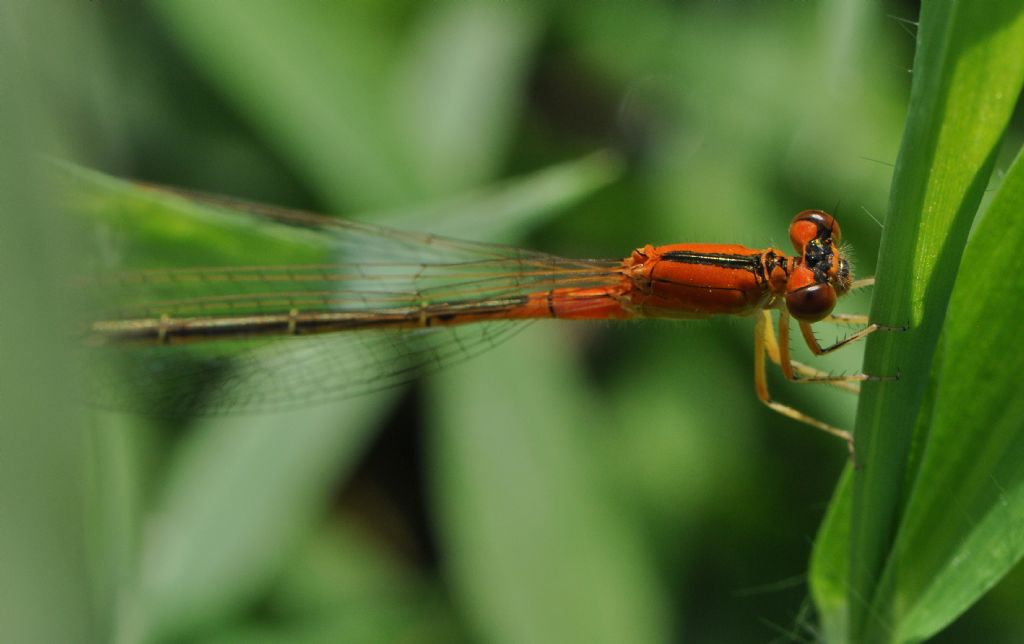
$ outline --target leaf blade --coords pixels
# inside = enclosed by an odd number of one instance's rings
[[[1019,377],[1024,370],[1024,352],[1006,350],[1019,341],[1019,324],[1024,315],[1024,293],[1016,280],[995,281],[998,276],[1020,275],[1024,268],[1024,257],[1019,252],[1024,236],[1019,214],[1024,211],[1024,155],[1019,155],[967,247],[951,303],[943,340],[943,359],[937,370],[937,393],[928,441],[877,602],[898,605],[899,640],[910,641],[927,638],[953,620],[996,582],[1024,555],[1024,533],[1017,529],[1024,517],[1024,399]]]
[[[923,6],[909,112],[893,182],[881,253],[871,319],[884,324],[911,323],[908,334],[877,334],[868,340],[864,371],[879,374],[903,373],[900,383],[867,383],[861,398],[856,427],[859,455],[868,466],[853,478],[850,569],[846,603],[850,614],[850,637],[855,641],[887,641],[892,634],[872,603],[913,478],[914,463],[909,461],[916,422],[927,390],[932,361],[962,250],[1021,84],[1024,67],[1020,53],[1021,5],[1015,1],[981,7],[964,3],[931,3]],[[832,501],[837,505],[845,502],[842,490]],[[834,522],[830,530],[840,530],[843,522]]]

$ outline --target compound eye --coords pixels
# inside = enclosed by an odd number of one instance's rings
[[[830,238],[834,244],[838,244],[841,238],[841,230],[837,221],[826,212],[818,210],[806,210],[797,214],[792,221],[790,228],[790,236],[792,244],[797,251],[802,253],[805,245],[812,240]]]
[[[836,303],[837,295],[831,284],[825,283],[811,285],[791,291],[786,294],[786,302],[787,308],[791,315],[799,320],[807,322],[817,322],[828,316],[832,311]]]

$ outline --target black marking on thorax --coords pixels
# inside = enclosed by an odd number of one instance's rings
[[[670,251],[661,255],[662,260],[680,263],[714,266],[728,269],[748,271],[754,275],[759,284],[765,281],[765,276],[763,258],[761,253],[742,254],[709,253],[693,251]]]

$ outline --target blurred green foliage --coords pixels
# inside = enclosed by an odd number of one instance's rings
[[[58,218],[42,202],[33,165],[41,154],[67,159],[117,175],[482,239],[496,238],[569,256],[620,257],[644,242],[717,241],[785,247],[789,218],[804,208],[837,209],[860,276],[873,273],[884,215],[909,93],[917,8],[896,2],[502,2],[489,0],[312,2],[178,0],[159,3],[8,3],[0,8],[3,208],[0,391],[3,396],[0,619],[6,641],[496,641],[807,641],[822,638],[805,583],[811,544],[846,457],[841,442],[778,417],[757,403],[751,381],[752,323],[732,320],[703,323],[538,324],[487,354],[405,390],[291,412],[174,423],[83,410],[76,403],[63,338],[74,323],[58,304],[75,300],[64,279],[111,241]],[[1024,626],[1016,606],[1024,581],[1019,568],[937,639],[1018,642]],[[562,166],[599,149],[625,163],[618,180],[523,181],[518,192],[495,189],[496,182]],[[852,427],[856,399],[841,392],[789,385],[772,373],[773,394],[828,422]],[[189,235],[160,243],[160,261],[145,251],[120,256],[140,265],[246,251],[218,245],[219,235]],[[828,369],[856,371],[861,358],[855,348],[824,361]],[[856,295],[842,309],[866,312],[870,295]]]

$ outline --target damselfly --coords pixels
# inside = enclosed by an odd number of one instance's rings
[[[895,328],[868,322],[865,316],[832,315],[837,298],[874,280],[854,281],[843,249],[839,223],[820,209],[799,212],[788,230],[796,255],[773,248],[753,249],[738,245],[690,243],[640,247],[618,260],[568,259],[534,251],[409,232],[233,200],[153,187],[149,189],[235,212],[240,211],[326,238],[338,257],[332,263],[192,268],[127,272],[99,280],[105,291],[117,291],[117,308],[91,323],[86,344],[117,356],[116,368],[133,386],[98,386],[96,397],[101,404],[165,413],[248,411],[311,404],[386,388],[479,352],[511,336],[530,319],[584,320],[650,318],[703,318],[722,315],[755,317],[755,387],[758,398],[776,412],[844,439],[854,453],[851,434],[771,398],[766,383],[765,356],[780,367],[788,381],[828,383],[855,392],[859,381],[885,379],[864,374],[834,375],[792,360],[789,351],[790,318],[795,318],[805,343],[816,356],[829,353],[876,331]],[[832,345],[823,347],[815,338],[811,324],[822,321],[861,325],[859,330]],[[777,333],[771,311],[779,312]]]

